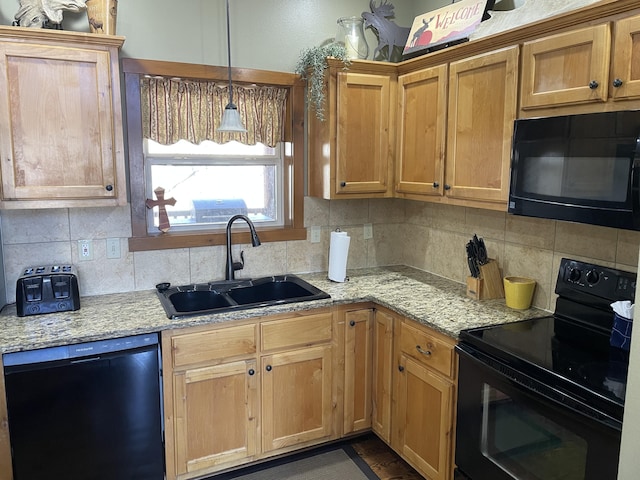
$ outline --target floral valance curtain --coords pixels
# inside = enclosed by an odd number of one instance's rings
[[[261,143],[273,147],[283,139],[287,89],[278,87],[253,85],[247,86],[233,85],[233,99],[248,133],[217,132],[225,107],[229,101],[228,84],[223,82],[200,81],[160,77],[142,77],[141,82],[141,99],[143,136],[164,145],[172,144],[182,139],[198,144],[205,140],[223,143],[233,140],[250,145]]]

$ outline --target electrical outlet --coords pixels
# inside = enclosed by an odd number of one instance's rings
[[[93,246],[91,240],[78,240],[78,255],[79,261],[87,261],[93,259]]]
[[[311,243],[320,243],[321,239],[321,228],[318,226],[312,226],[311,229],[310,235],[310,239]]]
[[[120,238],[108,238],[106,241],[106,255],[108,259],[116,259],[121,257],[120,244]]]
[[[369,223],[364,225],[364,238],[365,240],[374,238],[373,237],[373,227],[371,223]]]

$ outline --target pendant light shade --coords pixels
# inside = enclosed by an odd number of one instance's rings
[[[228,67],[229,97],[229,102],[226,106],[222,116],[221,123],[217,130],[219,132],[247,132],[240,118],[240,116],[236,106],[233,102],[233,92],[231,66],[230,26],[229,4],[229,0],[226,0],[227,30]]]
[[[217,130],[220,132],[247,132],[247,130],[244,126],[241,120],[240,115],[236,107],[233,103],[229,103],[225,108],[222,117],[221,123]]]

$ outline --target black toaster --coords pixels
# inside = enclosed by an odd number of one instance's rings
[[[55,265],[49,266],[28,267],[24,269],[16,284],[16,299],[17,315],[21,317],[31,315],[76,310],[80,309],[80,302],[77,271],[75,267],[70,265]]]

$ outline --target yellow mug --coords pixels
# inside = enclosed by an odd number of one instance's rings
[[[511,308],[521,310],[528,309],[531,305],[532,299],[536,284],[536,281],[530,278],[524,277],[504,277],[503,281],[504,283],[505,297],[506,305]]]

